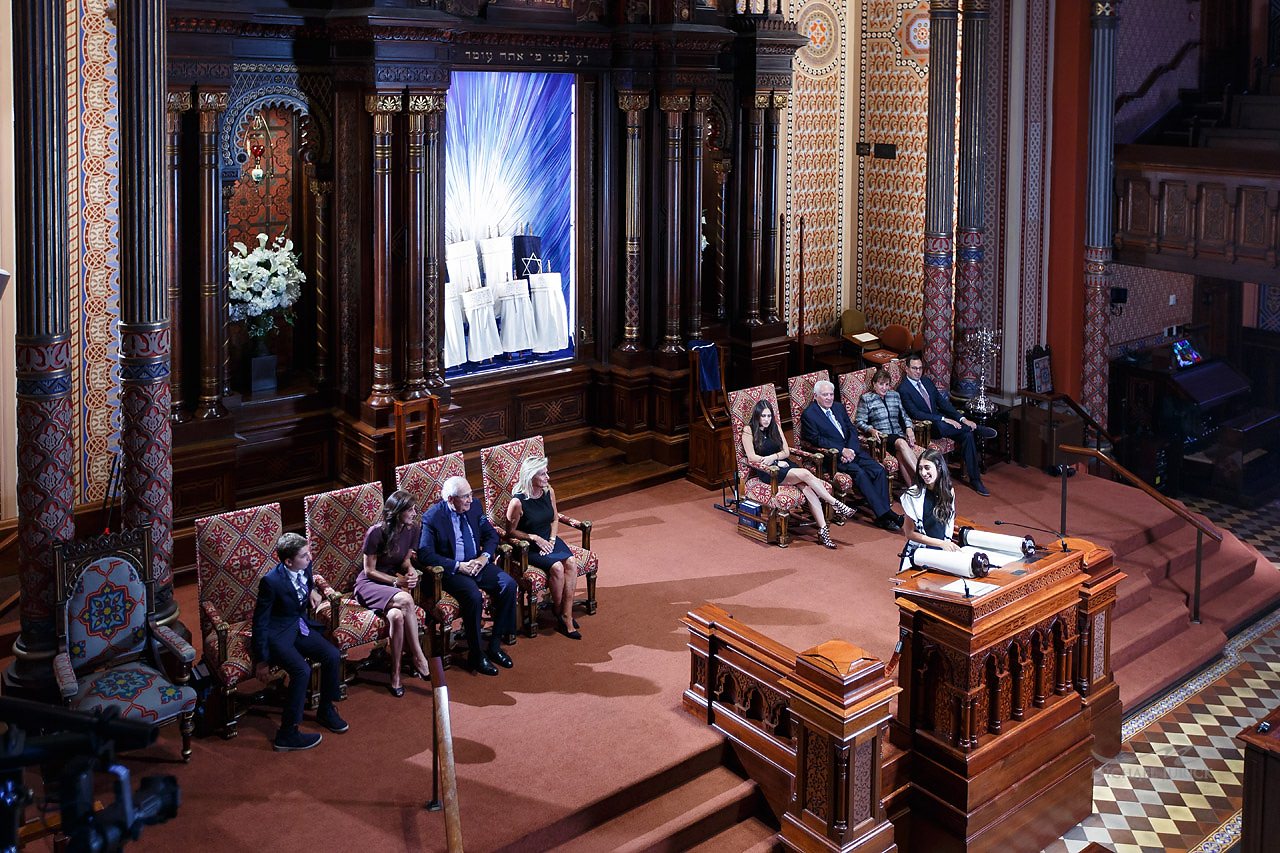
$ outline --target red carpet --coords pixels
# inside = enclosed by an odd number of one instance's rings
[[[719,495],[681,480],[573,510],[594,522],[593,545],[601,557],[598,615],[580,618],[585,639],[576,643],[545,630],[510,649],[516,668],[493,679],[450,670],[450,690],[464,833],[468,851],[546,849],[620,813],[635,802],[687,782],[719,761],[718,736],[679,709],[690,666],[680,616],[702,602],[714,601],[767,635],[800,651],[834,637],[848,640],[887,660],[896,637],[897,614],[891,582],[902,540],[857,521],[833,530],[840,549],[827,552],[806,532],[788,549],[765,547],[735,534],[733,517],[712,508]],[[346,735],[327,734],[318,749],[299,754],[274,754],[269,739],[279,716],[271,709],[245,716],[237,740],[198,739],[191,765],[135,761],[136,773],[175,773],[182,784],[183,806],[175,822],[146,829],[138,849],[283,850],[443,850],[443,817],[421,809],[430,792],[430,700],[427,685],[412,686],[400,701],[385,693],[379,673],[353,684],[340,710],[352,726]],[[1117,621],[1112,645],[1126,647],[1141,693],[1120,681],[1126,704],[1179,676],[1198,651],[1185,637],[1213,638],[1246,610],[1259,611],[1280,598],[1280,572],[1263,561],[1253,575],[1218,587],[1222,595],[1205,606],[1205,624],[1190,632],[1183,614],[1157,626],[1167,635],[1145,640],[1133,616],[1142,617],[1142,604]],[[1167,511],[1135,490],[1084,475],[1071,479],[1068,532],[1114,548],[1126,572],[1125,558],[1178,529]],[[961,513],[988,524],[997,519],[1056,528],[1059,483],[1034,470],[1003,464],[986,477],[994,496],[984,500],[962,486],[957,492]],[[1180,609],[1177,572],[1153,582],[1146,567],[1122,585],[1121,596],[1140,588],[1167,609]],[[160,759],[177,756],[176,730],[168,729],[151,754]],[[183,615],[195,622],[194,586],[178,590]],[[1176,646],[1176,655],[1158,654],[1165,645]],[[1248,607],[1232,601],[1246,591]]]

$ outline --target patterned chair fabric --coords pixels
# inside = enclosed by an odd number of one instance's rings
[[[543,437],[539,435],[480,450],[486,512],[491,522],[500,532],[506,529],[506,511],[516,487],[521,465],[526,458],[545,456]],[[549,582],[544,572],[528,564],[527,541],[511,540],[515,565],[511,572],[519,581],[526,632],[531,637],[536,635],[537,609],[544,595],[549,593]],[[578,520],[560,512],[558,519],[560,523],[579,530],[581,534],[581,545],[568,544],[578,566],[578,577],[587,577],[586,613],[593,614],[597,611],[596,588],[598,557],[590,548],[591,522]]]
[[[839,390],[841,399],[850,415],[851,420],[855,418],[858,402],[862,395],[871,389],[871,381],[876,369],[874,367],[842,375],[839,379]],[[903,361],[896,358],[884,365],[889,372],[891,380],[891,387],[896,390],[905,376]],[[938,437],[928,440],[927,444],[945,455],[954,449],[954,442],[950,439]],[[899,467],[896,458],[889,454],[883,454],[880,458],[890,476],[896,473]],[[917,442],[921,440],[923,431],[917,433]]]
[[[807,450],[817,451],[822,449],[807,446],[801,439],[801,416],[805,409],[814,400],[814,387],[818,381],[830,381],[828,371],[824,369],[796,377],[790,377],[788,380],[793,438],[790,445]],[[854,488],[852,476],[834,469],[834,459],[827,471],[818,471],[819,475],[831,482],[836,492],[842,496],[850,494]]]
[[[59,648],[53,668],[61,695],[70,709],[87,712],[114,709],[124,718],[152,724],[180,722],[183,761],[190,761],[196,692],[187,685],[196,651],[174,632],[154,624],[154,590],[149,571],[152,563],[150,529],[142,527],[114,534],[54,544],[55,567],[59,596],[57,628]],[[170,678],[160,652],[164,651],[177,666],[177,676]]]
[[[238,718],[234,690],[240,682],[253,676],[253,664],[251,648],[252,618],[261,577],[276,564],[275,546],[283,532],[280,504],[272,503],[202,518],[195,520],[197,581],[204,659],[217,683],[216,689],[224,714],[222,733],[225,738],[235,737]]]
[[[410,463],[395,468],[396,487],[411,493],[420,511],[425,512],[430,506],[441,500],[443,483],[452,476],[466,476],[464,457],[460,451]],[[441,588],[439,575],[427,577],[420,588],[425,606],[431,613],[435,629],[433,639],[440,654],[447,661],[450,656],[454,631],[460,629],[461,612],[458,602]],[[489,595],[481,590],[482,620],[492,620]],[[427,624],[424,616],[420,616],[420,624]]]

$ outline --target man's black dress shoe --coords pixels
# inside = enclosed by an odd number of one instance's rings
[[[504,668],[509,669],[513,667],[513,662],[509,655],[500,649],[490,650],[487,656],[489,660]]]
[[[473,673],[491,676],[498,676],[498,669],[486,658],[482,657],[478,660],[473,660],[471,666]]]
[[[895,520],[895,515],[891,512],[886,512],[875,519],[875,525],[890,532],[899,532],[902,525]]]
[[[990,493],[981,480],[971,481],[971,485],[975,492],[984,497],[990,496]]]
[[[317,723],[335,733],[343,733],[349,730],[350,726],[337,712],[331,705],[326,708],[322,708],[317,714],[316,719]]]
[[[994,428],[984,425],[978,425],[974,431],[976,436],[977,437],[983,439],[994,439],[998,434]]]

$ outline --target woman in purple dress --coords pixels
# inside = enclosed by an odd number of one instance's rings
[[[522,463],[515,493],[507,509],[507,536],[527,540],[530,544],[528,551],[528,563],[547,574],[558,631],[571,639],[581,639],[580,627],[571,615],[578,576],[577,562],[567,544],[557,536],[558,516],[554,491],[550,485],[546,457],[529,457]]]
[[[364,566],[355,581],[354,590],[361,605],[384,614],[389,626],[391,673],[389,690],[397,699],[405,694],[401,682],[400,663],[407,636],[418,674],[425,678],[428,672],[428,662],[420,643],[415,605],[412,592],[420,580],[420,574],[410,563],[419,533],[418,511],[413,497],[406,491],[398,490],[386,499],[382,511],[382,521],[367,529],[362,549]]]

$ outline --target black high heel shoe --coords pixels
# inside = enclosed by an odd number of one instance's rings
[[[829,528],[825,526],[818,528],[818,537],[821,544],[828,549],[835,549],[837,546],[831,538],[829,532]]]
[[[573,623],[574,627],[571,631],[563,618],[557,615],[556,617],[557,627],[557,632],[571,639],[579,640],[583,637],[577,627],[576,619]]]

